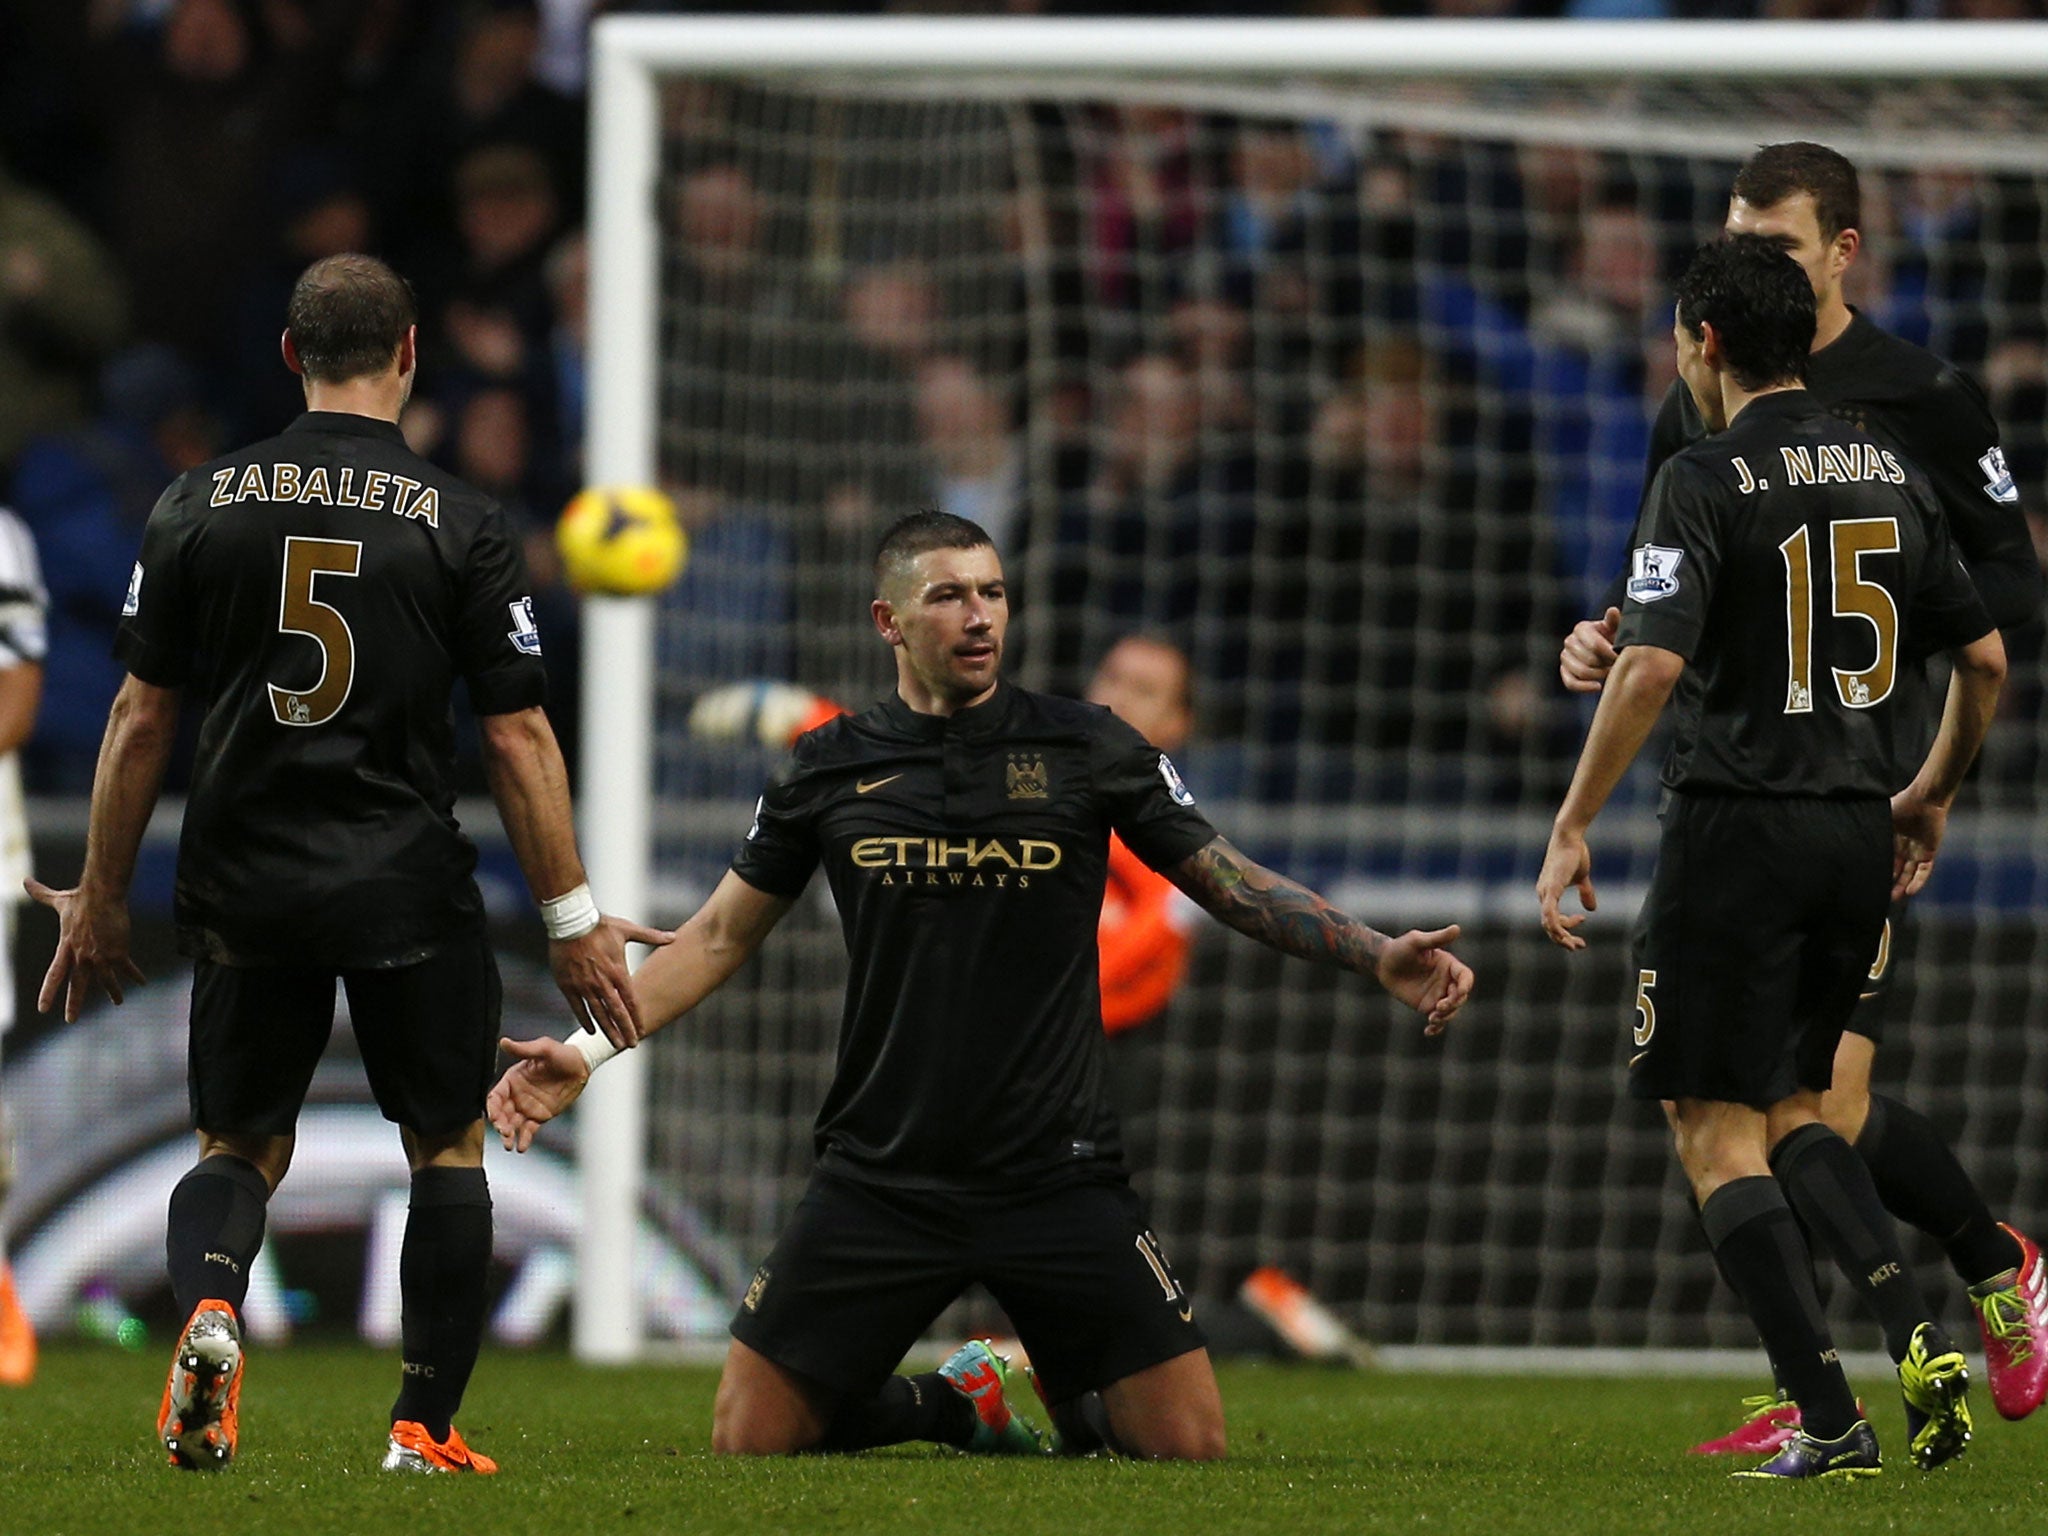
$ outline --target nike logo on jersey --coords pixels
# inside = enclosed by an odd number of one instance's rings
[[[856,783],[856,794],[865,794],[900,779],[904,775],[900,773],[869,781],[865,780]]]

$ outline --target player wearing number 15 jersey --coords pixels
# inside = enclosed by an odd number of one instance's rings
[[[1994,623],[2007,635],[2040,619],[2044,582],[2017,487],[1982,389],[1966,373],[1908,341],[1888,334],[1848,304],[1844,289],[1862,248],[1860,183],[1854,164],[1826,145],[1794,141],[1763,146],[1742,166],[1731,189],[1725,229],[1769,239],[1806,271],[1817,300],[1815,341],[1806,369],[1807,390],[1829,413],[1927,476],[1960,555]],[[1870,1083],[1908,904],[1896,901],[1866,975],[1862,1001],[1843,1032],[1823,1109],[1825,1118],[1863,1157],[1888,1211],[1939,1241],[1978,1315],[1994,1403],[2006,1418],[2024,1418],[2048,1396],[2048,1289],[2039,1245],[2000,1220],[1935,1120],[1896,1096],[1873,1092]],[[1576,625],[1561,655],[1561,674],[1574,691],[1596,692],[1613,655],[1614,626],[1621,616],[1623,578],[1617,578],[1605,617]],[[1693,1447],[1704,1454],[1774,1449],[1796,1429],[1800,1411],[1779,1382],[1779,1392],[1747,1401],[1754,1414],[1735,1431]],[[1646,480],[1674,455],[1713,431],[1687,386],[1675,381],[1656,422]],[[1934,728],[1935,703],[1920,659],[1908,656],[1896,679],[1909,720],[1895,782],[1906,782]]]
[[[1681,453],[1662,468],[1647,499],[1618,636],[1620,651],[1550,840],[1538,889],[1546,932],[1568,950],[1585,945],[1559,904],[1569,886],[1593,909],[1587,830],[1675,690],[1678,705],[1658,859],[1636,937],[1637,1011],[1630,1091],[1666,1102],[1706,1236],[1805,1415],[1800,1433],[1756,1477],[1869,1476],[1879,1471],[1876,1439],[1847,1386],[1817,1300],[1801,1225],[1818,1235],[1882,1327],[1903,1391],[1911,1456],[1924,1470],[1959,1455],[1970,1440],[1966,1362],[1926,1308],[1864,1162],[1820,1117],[1838,1038],[1855,1004],[1892,895],[1924,880],[1953,797],[1983,738],[2004,674],[2004,651],[1920,472],[1828,415],[1800,384],[1815,325],[1815,297],[1800,267],[1762,236],[1738,235],[1701,249],[1680,281],[1674,333],[1681,376],[1722,433]],[[1903,657],[1947,651],[1956,669],[1940,732],[1913,782],[1894,799]]]
[[[283,355],[305,382],[309,410],[279,436],[189,472],[168,488],[148,521],[115,648],[130,673],[114,705],[95,780],[86,867],[76,891],[35,890],[62,917],[59,944],[41,999],[75,1019],[88,992],[142,979],[128,956],[126,890],[185,698],[200,711],[197,756],[180,840],[175,913],[182,949],[194,959],[189,1086],[201,1157],[170,1197],[168,1254],[172,1289],[185,1316],[157,1424],[173,1466],[217,1469],[235,1456],[243,1363],[240,1312],[263,1233],[266,1202],[289,1164],[297,1115],[331,1029],[339,979],[375,1100],[400,1130],[413,1178],[400,1267],[404,1369],[384,1466],[396,1470],[494,1472],[451,1427],[478,1350],[492,1234],[481,1119],[498,1026],[499,982],[472,873],[475,852],[455,823],[450,692],[461,679],[479,716],[487,770],[509,837],[548,919],[553,970],[573,1008],[623,1046],[640,1034],[624,970],[625,938],[666,938],[597,914],[576,851],[562,761],[542,708],[544,683],[521,557],[491,501],[411,454],[396,424],[414,373],[413,299],[402,278],[371,258],[342,255],[309,267],[290,297]]]

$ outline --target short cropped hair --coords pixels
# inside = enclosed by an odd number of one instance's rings
[[[1816,299],[1804,269],[1773,242],[1757,234],[1727,236],[1701,246],[1677,282],[1677,319],[1694,338],[1702,337],[1705,324],[1714,325],[1729,372],[1745,391],[1802,382],[1816,327]]]
[[[310,265],[298,279],[288,300],[286,325],[305,378],[336,384],[389,369],[417,315],[416,299],[408,282],[384,262],[367,255],[348,253],[327,257]]]
[[[1743,165],[1734,182],[1731,195],[1759,209],[1769,209],[1802,192],[1813,196],[1820,235],[1825,242],[1846,229],[1861,229],[1860,185],[1856,168],[1845,156],[1827,146],[1803,140],[1763,146]]]
[[[872,569],[877,596],[919,556],[936,549],[971,549],[994,546],[988,532],[972,521],[932,508],[903,516],[885,532],[875,552]]]

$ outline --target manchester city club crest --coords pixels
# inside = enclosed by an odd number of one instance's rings
[[[1043,758],[1032,754],[1013,753],[1009,755],[1006,767],[1006,791],[1010,800],[1045,799],[1049,797],[1049,774]]]

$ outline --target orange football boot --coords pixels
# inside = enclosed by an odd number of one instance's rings
[[[485,1475],[494,1474],[499,1470],[495,1460],[471,1450],[451,1424],[446,1440],[436,1442],[421,1423],[402,1419],[391,1425],[387,1454],[382,1464],[383,1470],[431,1473],[472,1472]]]
[[[173,1466],[187,1470],[216,1470],[229,1464],[236,1454],[238,1439],[238,1407],[244,1367],[239,1323],[231,1303],[210,1299],[199,1302],[179,1337],[159,1413],[158,1433]]]

